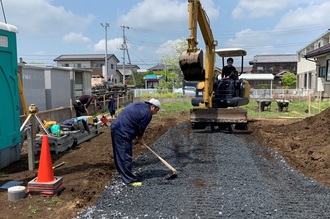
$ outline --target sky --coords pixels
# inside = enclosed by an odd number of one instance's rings
[[[55,65],[54,59],[60,55],[67,54],[105,54],[105,37],[107,32],[107,53],[116,55],[122,65],[125,50],[121,50],[124,31],[128,48],[128,54],[132,64],[137,65],[142,69],[147,69],[159,64],[166,55],[176,55],[172,45],[179,41],[188,37],[190,33],[188,27],[188,0],[94,0],[2,0],[5,15],[0,12],[0,22],[5,22],[14,25],[18,28],[17,40],[18,56],[28,63],[42,63],[50,65]],[[244,48],[247,52],[244,65],[249,66],[248,62],[253,60],[254,55],[283,54],[294,54],[309,44],[324,33],[330,28],[330,1],[325,0],[200,0],[203,7],[209,19],[214,38],[218,41],[217,49],[224,48]],[[198,37],[199,47],[204,50],[203,39],[199,33]],[[101,24],[109,23],[107,31]],[[221,59],[217,58],[217,66],[221,65]],[[126,65],[129,60],[126,52],[125,61]]]

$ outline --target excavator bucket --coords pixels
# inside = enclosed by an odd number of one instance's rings
[[[184,76],[185,81],[204,81],[205,79],[205,72],[203,68],[203,51],[201,50],[196,51],[198,52],[183,52],[179,59],[179,64]]]

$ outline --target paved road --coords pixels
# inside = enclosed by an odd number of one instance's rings
[[[208,131],[191,131],[187,125],[183,124],[170,130],[153,145],[153,149],[156,151],[178,170],[178,177],[173,180],[167,180],[163,177],[171,172],[156,158],[150,152],[146,151],[134,162],[134,169],[143,182],[143,186],[134,188],[123,186],[118,177],[110,183],[96,205],[81,213],[78,218],[189,218],[285,218],[309,219],[318,218],[330,218],[330,190],[291,169],[280,156],[269,149],[261,147],[257,144],[250,141],[249,137],[220,133],[212,133]]]

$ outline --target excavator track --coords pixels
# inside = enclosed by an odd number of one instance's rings
[[[232,133],[249,133],[247,126],[248,121],[247,116],[247,110],[239,108],[209,108],[211,109],[203,108],[195,108],[190,110],[190,121],[193,129],[203,129],[207,127],[205,126],[210,126],[212,131],[218,131]]]

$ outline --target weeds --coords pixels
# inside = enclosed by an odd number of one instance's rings
[[[39,209],[38,206],[33,206],[31,205],[30,204],[29,209],[31,212],[31,213],[35,214]]]
[[[52,197],[54,198],[50,198],[52,199],[48,201],[47,204],[51,206],[55,206],[57,203],[61,202],[61,199],[57,197]]]
[[[6,177],[8,175],[4,173],[5,172],[0,172],[0,177]]]

